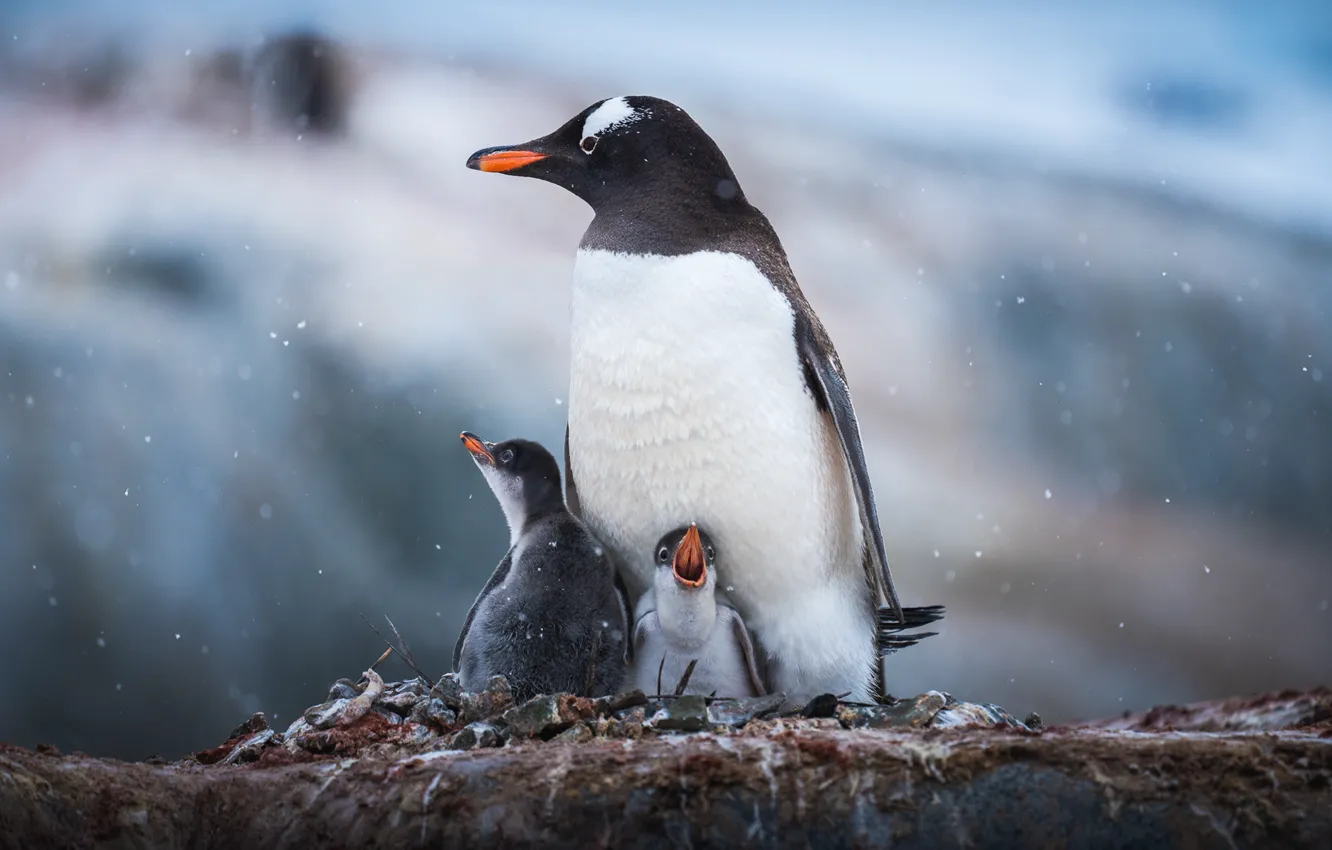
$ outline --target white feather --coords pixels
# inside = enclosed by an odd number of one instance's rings
[[[624,96],[608,99],[586,117],[582,135],[584,139],[589,136],[600,135],[610,130],[645,117],[645,113],[634,109]]]
[[[522,529],[526,519],[526,511],[523,500],[521,480],[514,476],[503,474],[492,465],[478,461],[477,465],[502,509],[511,535],[510,546],[516,546],[520,538]]]
[[[693,520],[708,530],[720,551],[718,587],[738,610],[768,657],[773,687],[795,697],[850,690],[855,698],[867,699],[874,659],[873,614],[861,566],[861,530],[849,474],[835,432],[806,391],[792,333],[794,318],[788,303],[750,261],[731,253],[707,252],[671,257],[579,250],[572,294],[570,421],[571,454],[584,518],[624,565],[631,594],[638,599],[651,585],[655,542],[667,531]]]
[[[636,646],[632,684],[648,693],[673,692],[691,661],[696,664],[685,693],[734,697],[756,696],[743,649],[735,634],[732,618],[737,616],[733,609],[716,604],[716,570],[709,569],[703,588],[686,587],[677,582],[670,566],[658,565],[654,570],[653,585],[639,600],[636,607],[634,638]]]

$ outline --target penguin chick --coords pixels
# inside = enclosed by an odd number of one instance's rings
[[[454,650],[453,666],[465,691],[481,690],[491,675],[506,675],[518,702],[538,695],[567,692],[593,697],[614,692],[623,680],[628,659],[628,605],[611,560],[598,540],[568,511],[562,499],[559,466],[549,452],[538,443],[517,439],[492,445],[465,431],[460,437],[502,507],[511,535],[510,548],[471,607]]]
[[[692,661],[695,665],[683,693],[735,697],[760,696],[768,691],[757,665],[753,644],[743,619],[735,609],[718,601],[716,591],[715,547],[708,535],[693,524],[673,530],[661,538],[655,552],[655,568],[651,587],[640,599],[635,613],[634,646],[634,684],[646,693],[673,693]]]

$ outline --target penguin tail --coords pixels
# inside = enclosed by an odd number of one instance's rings
[[[884,635],[889,635],[910,629],[923,627],[943,619],[945,612],[945,607],[941,605],[903,608],[904,622],[898,622],[893,616],[891,609],[887,607],[883,607],[878,610],[878,631]]]
[[[886,655],[914,645],[926,638],[937,635],[937,632],[921,632],[909,634],[903,634],[881,635],[879,641],[881,654]]]
[[[920,632],[904,634],[905,630],[921,628],[942,619],[945,612],[944,605],[913,607],[903,608],[904,622],[900,622],[893,617],[893,612],[887,606],[878,610],[877,635],[880,655],[885,655],[914,645],[925,638],[937,635],[937,632]]]

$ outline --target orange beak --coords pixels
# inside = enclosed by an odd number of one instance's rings
[[[495,150],[488,152],[480,152],[469,159],[467,166],[485,172],[507,172],[546,159],[548,154],[522,150]]]
[[[489,445],[470,432],[461,432],[461,439],[465,447],[471,454],[476,462],[494,465],[494,458]]]
[[[702,587],[706,578],[706,559],[704,547],[696,525],[692,524],[674,553],[673,568],[676,579],[683,585],[693,588]]]

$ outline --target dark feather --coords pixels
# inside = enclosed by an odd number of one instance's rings
[[[581,505],[578,497],[576,484],[572,468],[572,464],[569,446],[570,442],[569,428],[566,423],[566,432],[564,440],[565,482],[565,500],[567,509],[573,516],[581,519]]]
[[[892,612],[887,609],[878,609],[878,628],[880,633],[885,635],[903,631],[909,629],[923,627],[942,619],[945,614],[945,607],[940,604],[931,606],[909,607],[902,609],[903,621],[899,622],[892,616]]]
[[[512,549],[506,554],[476,598],[468,613],[455,645],[452,661],[454,672],[461,672],[460,664],[463,647],[480,604],[486,596],[502,583],[507,576],[512,564]]]
[[[622,634],[626,635],[623,657],[626,664],[632,663],[637,651],[637,627],[633,624],[627,588],[622,576],[617,567],[614,574],[614,583],[623,625]],[[635,639],[627,639],[632,627],[635,633]]]
[[[903,608],[903,622],[898,622],[888,609],[880,609],[878,613],[878,640],[881,654],[886,655],[914,645],[925,638],[939,634],[935,632],[920,632],[905,634],[905,630],[923,627],[943,619],[945,612],[944,606],[936,605]]]
[[[904,626],[902,610],[890,571],[858,425],[849,390],[834,349],[811,311],[804,314],[797,311],[795,325],[796,342],[808,388],[819,407],[827,412],[837,433],[844,460],[851,472],[865,540],[865,568],[867,578],[874,591],[876,607],[886,608],[896,621]]]

